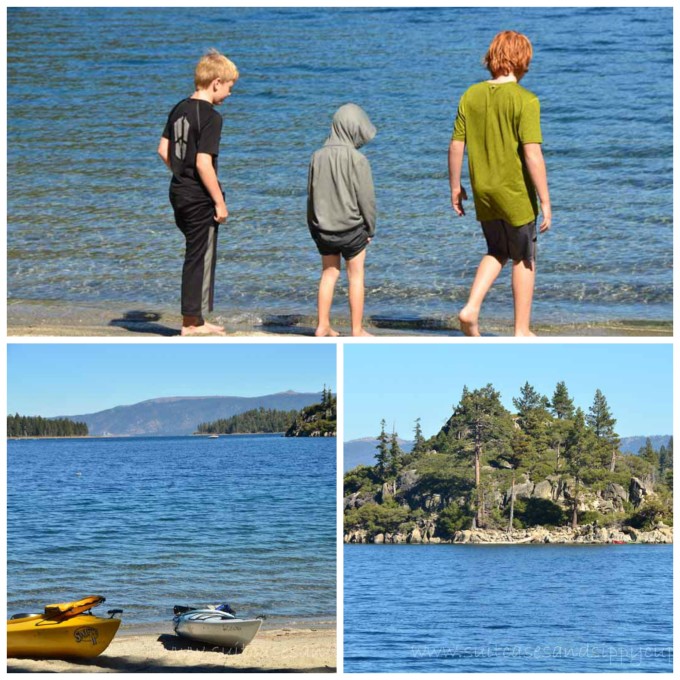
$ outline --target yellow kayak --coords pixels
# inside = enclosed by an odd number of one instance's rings
[[[105,601],[103,597],[94,596],[70,603],[48,605],[43,614],[20,614],[7,621],[7,658],[90,658],[98,656],[106,649],[114,637],[121,623],[120,619],[113,618],[113,613],[120,613],[121,610],[111,610],[111,618],[100,618],[88,612],[89,608]]]

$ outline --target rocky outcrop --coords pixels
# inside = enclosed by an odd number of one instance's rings
[[[552,500],[553,498],[553,489],[552,485],[550,481],[546,479],[540,482],[535,485],[532,493],[532,497],[541,499]]]
[[[653,486],[650,480],[642,480],[636,477],[633,477],[630,482],[629,495],[630,502],[636,507],[642,504],[646,497],[654,494]]]
[[[375,502],[375,498],[372,494],[363,492],[356,492],[344,498],[343,503],[345,511],[359,508],[367,503]]]
[[[580,526],[575,529],[570,527],[548,528],[538,526],[526,529],[510,531],[477,529],[464,530],[456,532],[452,540],[446,541],[434,535],[434,525],[413,528],[410,532],[399,532],[368,536],[365,530],[350,532],[344,536],[345,543],[409,543],[414,544],[429,543],[478,544],[619,544],[623,543],[652,544],[673,544],[673,528],[661,523],[653,529],[645,532],[627,526],[607,528],[592,524]]]

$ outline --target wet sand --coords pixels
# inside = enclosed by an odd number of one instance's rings
[[[13,300],[7,303],[8,336],[98,337],[168,337],[179,336],[181,317],[176,311],[125,304],[66,304],[54,301]],[[234,337],[246,337],[291,335],[313,337],[315,324],[314,309],[309,315],[252,313],[239,310],[217,311],[209,320],[223,324],[228,335]],[[627,336],[656,337],[672,336],[672,322],[627,320],[574,324],[542,324],[536,319],[533,328],[536,335],[564,337],[574,336],[597,337]],[[366,327],[372,334],[382,336],[415,336],[424,337],[462,336],[455,317],[402,319],[376,315],[366,317]],[[513,330],[509,321],[482,320],[482,332],[484,336],[511,336]],[[349,319],[340,315],[332,321],[337,330],[344,336],[349,335]]]
[[[334,628],[282,628],[260,631],[251,644],[241,654],[229,653],[220,648],[194,643],[186,642],[169,632],[150,634],[119,634],[103,654],[94,659],[77,661],[54,660],[8,659],[7,672],[109,672],[144,673],[237,672],[241,673],[272,672],[335,672],[337,663],[336,650],[336,632]]]

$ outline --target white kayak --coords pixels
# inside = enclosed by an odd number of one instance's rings
[[[244,619],[238,618],[229,613],[213,609],[197,609],[178,614],[173,620],[175,632],[181,637],[232,649],[244,649],[253,639],[259,630],[263,619]]]

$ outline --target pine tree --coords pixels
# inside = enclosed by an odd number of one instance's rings
[[[379,470],[382,479],[384,480],[390,465],[390,453],[388,445],[389,438],[385,430],[385,422],[384,418],[381,422],[381,431],[378,440],[376,457]]]
[[[490,384],[485,387],[471,392],[465,386],[460,402],[449,420],[435,440],[435,445],[448,450],[454,449],[465,455],[470,455],[473,460],[476,496],[476,513],[475,522],[476,526],[483,526],[485,522],[484,513],[484,504],[481,475],[482,460],[485,453],[490,449],[503,450],[507,447],[512,435],[513,425],[510,414],[500,402],[500,394]]]
[[[613,428],[617,422],[610,410],[606,398],[598,388],[595,394],[593,403],[589,410],[587,421],[588,426],[592,429],[600,443],[600,448],[603,458],[603,466],[607,466],[604,461],[607,460],[609,469],[612,473],[615,469],[618,449],[620,442],[618,435]]]
[[[651,468],[652,482],[656,484],[656,472],[659,466],[659,457],[653,447],[651,438],[647,437],[644,446],[639,449],[639,457],[648,462]]]
[[[557,383],[552,399],[551,406],[554,416],[561,420],[571,420],[574,416],[574,403],[568,392],[566,385],[564,381],[561,381]]]
[[[532,471],[545,475],[553,471],[551,465],[547,464],[546,454],[550,444],[550,429],[553,419],[549,411],[550,402],[547,398],[539,393],[527,381],[521,389],[519,398],[513,398],[513,403],[517,411],[517,423],[523,432],[531,438],[533,446],[537,455],[533,456],[532,464],[542,469]]]
[[[572,528],[576,528],[578,524],[578,507],[580,499],[581,487],[583,480],[592,468],[598,464],[594,453],[596,438],[593,430],[587,428],[583,411],[578,407],[565,443],[565,458],[567,471],[574,477],[574,488],[571,494],[572,506]]]
[[[393,430],[390,438],[389,459],[389,471],[390,475],[396,475],[399,467],[399,461],[403,453],[399,445],[397,433]]]
[[[418,454],[424,452],[426,448],[425,443],[425,439],[423,435],[422,430],[420,423],[421,419],[417,418],[415,422],[414,433],[414,445],[411,452]]]
[[[515,430],[512,437],[510,448],[510,453],[505,457],[512,467],[511,499],[508,532],[512,531],[514,518],[515,486],[515,479],[517,471],[528,463],[536,454],[532,438],[520,430]]]

